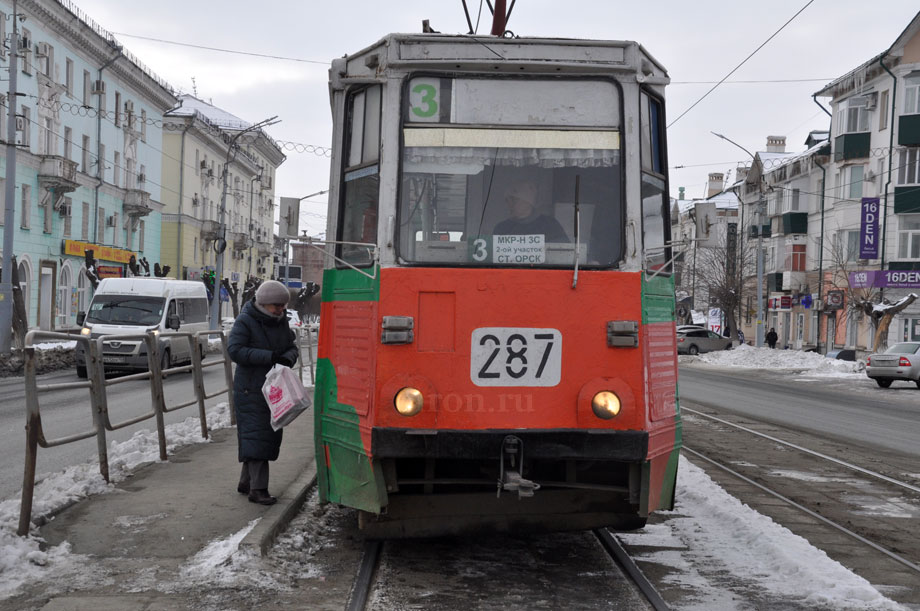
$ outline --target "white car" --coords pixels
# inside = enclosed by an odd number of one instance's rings
[[[298,328],[303,327],[303,323],[300,318],[299,313],[295,310],[291,309],[287,309],[286,314],[290,328]]]

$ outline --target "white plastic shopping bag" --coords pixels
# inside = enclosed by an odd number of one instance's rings
[[[271,412],[271,426],[276,431],[294,420],[297,416],[312,404],[305,388],[295,372],[290,368],[276,363],[268,373],[265,382],[262,387],[262,392],[267,402]]]

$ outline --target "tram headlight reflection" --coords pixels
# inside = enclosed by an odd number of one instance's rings
[[[595,415],[602,419],[611,419],[619,414],[621,407],[621,403],[619,397],[614,393],[610,391],[601,391],[594,395],[592,399],[592,409]]]
[[[419,413],[422,409],[424,401],[421,391],[410,387],[406,387],[398,391],[394,399],[394,406],[398,413],[404,416],[413,416]]]

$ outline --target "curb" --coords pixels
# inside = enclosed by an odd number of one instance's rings
[[[308,494],[316,482],[316,474],[315,465],[310,465],[301,474],[284,492],[279,498],[279,502],[268,509],[263,517],[256,525],[242,540],[237,549],[249,551],[253,553],[258,550],[260,556],[266,556],[279,533],[284,530],[301,508],[305,501]]]

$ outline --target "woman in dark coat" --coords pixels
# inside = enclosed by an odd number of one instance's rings
[[[270,423],[270,411],[261,390],[268,372],[275,363],[293,367],[298,355],[294,332],[289,328],[285,310],[290,297],[288,289],[280,282],[270,280],[261,284],[252,300],[244,305],[231,330],[228,342],[228,354],[236,366],[233,388],[239,446],[239,461],[243,463],[238,488],[239,493],[247,494],[250,502],[266,505],[274,504],[277,499],[268,494],[269,462],[278,459],[283,429],[274,432]]]

